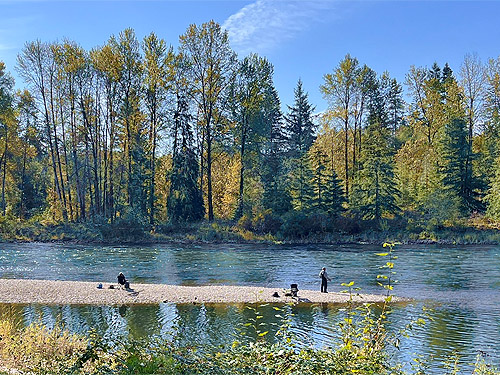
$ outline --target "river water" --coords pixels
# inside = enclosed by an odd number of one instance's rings
[[[319,289],[319,270],[325,265],[332,280],[328,290],[335,291],[343,290],[339,283],[352,281],[366,293],[383,293],[376,278],[385,259],[375,254],[386,250],[379,246],[329,245],[283,246],[249,245],[165,245],[143,246],[95,246],[52,244],[0,244],[0,278],[17,278],[116,282],[116,276],[121,270],[132,283],[161,283],[183,285],[208,285],[215,284],[269,286],[279,289],[289,287],[290,283],[297,283],[300,289]],[[397,247],[395,265],[397,283],[393,294],[414,299],[411,303],[398,305],[390,316],[389,330],[395,333],[407,323],[419,317],[424,307],[431,309],[425,326],[413,328],[409,338],[403,338],[400,351],[394,350],[395,359],[409,364],[415,356],[422,355],[430,359],[430,366],[438,371],[444,360],[457,353],[464,369],[470,368],[478,354],[485,355],[487,360],[498,366],[500,358],[500,247],[488,246],[447,247],[417,245]],[[174,337],[181,343],[225,344],[234,340],[242,329],[247,331],[252,329],[243,325],[255,316],[254,306],[234,305],[203,305],[162,304],[146,306],[88,306],[0,305],[0,312],[12,314],[25,324],[39,320],[50,326],[58,321],[74,332],[85,333],[92,328],[111,339],[125,335],[137,337],[161,336]],[[322,347],[333,344],[337,336],[337,323],[346,316],[342,306],[284,306],[282,315],[291,316],[293,332],[301,344]],[[272,306],[264,306],[257,309],[272,334],[281,322]]]

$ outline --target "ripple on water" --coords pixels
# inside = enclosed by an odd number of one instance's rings
[[[318,272],[325,265],[333,279],[328,288],[333,291],[341,290],[339,283],[353,281],[365,292],[380,292],[375,279],[382,259],[375,255],[381,248],[368,246],[313,246],[210,245],[184,246],[105,246],[99,247],[57,244],[3,244],[0,248],[0,278],[52,279],[115,282],[118,272],[123,271],[132,282],[165,283],[184,285],[228,284],[237,285],[263,285],[285,289],[292,283],[299,283],[299,289],[317,289],[319,285]],[[498,362],[500,346],[500,248],[491,246],[471,247],[408,246],[396,249],[399,258],[396,262],[397,294],[414,298],[432,306],[431,319],[423,328],[415,328],[410,339],[403,341],[403,350],[399,352],[399,358],[410,358],[414,351],[444,359],[455,349],[469,362],[473,361],[478,349],[485,351]],[[49,325],[60,319],[74,331],[85,332],[91,327],[96,327],[109,337],[120,335],[164,335],[177,330],[179,338],[190,341],[213,343],[235,337],[242,326],[250,321],[250,310],[232,305],[223,307],[191,305],[160,304],[150,308],[134,307],[54,307],[24,306],[19,316],[26,322],[34,321],[41,316]],[[320,307],[294,309],[291,328],[299,341],[320,347],[331,344],[337,336],[337,325],[344,315],[337,308]],[[423,303],[418,302],[397,308],[391,316],[390,328],[394,331],[419,314]],[[273,330],[278,322],[275,309],[264,309],[262,320]]]

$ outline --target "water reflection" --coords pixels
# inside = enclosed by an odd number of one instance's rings
[[[318,271],[325,265],[334,280],[329,286],[332,291],[342,290],[340,283],[353,281],[365,292],[380,292],[376,279],[382,259],[374,254],[381,250],[375,246],[345,246],[323,245],[297,246],[215,245],[99,246],[52,244],[0,244],[0,278],[52,279],[114,282],[119,271],[123,271],[132,282],[163,283],[182,285],[226,284],[231,285],[261,285],[283,288],[297,282],[300,289],[319,289]],[[401,349],[393,354],[404,362],[410,362],[414,353],[434,355],[436,364],[454,351],[461,355],[465,363],[473,362],[478,350],[485,352],[498,365],[500,348],[500,249],[495,246],[469,247],[407,246],[397,248],[396,277],[399,281],[396,291],[398,295],[414,298],[416,302],[397,308],[392,315],[389,329],[394,332],[419,315],[424,304],[432,307],[431,319],[424,328],[415,327],[410,338],[402,341]],[[156,336],[172,338],[185,345],[204,343],[222,345],[241,337],[240,331],[254,338],[258,332],[251,326],[244,326],[260,314],[258,330],[268,332],[271,339],[281,323],[280,312],[269,306],[260,307],[258,312],[245,305],[186,305],[162,304],[146,306],[107,306],[99,307],[73,306],[0,306],[0,314],[10,314],[24,324],[38,320],[51,327],[59,321],[75,332],[85,333],[94,327],[107,338]],[[284,307],[289,314],[293,314],[290,328],[302,344],[320,347],[332,345],[338,335],[336,327],[344,313],[337,308],[324,305]]]
[[[168,303],[157,305],[133,306],[78,306],[0,305],[0,315],[26,325],[32,322],[41,322],[50,327],[59,324],[73,332],[87,334],[92,328],[107,339],[139,338],[158,337],[174,341],[181,346],[206,345],[226,346],[235,340],[242,341],[257,339],[258,332],[268,331],[267,339],[272,340],[285,318],[290,318],[290,330],[297,345],[323,348],[337,345],[339,335],[338,324],[346,315],[345,309],[331,305],[297,306],[269,305],[175,304]],[[465,368],[470,367],[479,350],[488,354],[488,359],[497,364],[500,358],[500,333],[498,316],[490,316],[490,321],[482,321],[474,312],[457,307],[445,307],[437,304],[430,313],[430,318],[424,327],[416,327],[407,338],[402,339],[401,350],[392,349],[392,354],[398,362],[409,364],[418,353],[433,358],[431,364],[435,373],[439,373],[443,362],[456,352]],[[386,327],[395,335],[405,324],[421,315],[422,303],[414,303],[395,308]]]

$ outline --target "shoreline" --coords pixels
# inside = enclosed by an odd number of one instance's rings
[[[219,220],[212,222],[203,221],[194,223],[172,224],[159,224],[155,227],[138,230],[126,230],[118,226],[109,224],[77,223],[65,223],[44,224],[39,222],[30,224],[26,223],[11,223],[10,227],[0,230],[0,243],[55,243],[101,245],[113,245],[117,243],[128,245],[159,245],[163,244],[188,245],[225,244],[293,245],[381,245],[387,242],[396,242],[406,245],[500,245],[500,227],[491,223],[471,221],[461,226],[427,229],[417,226],[413,228],[389,227],[384,230],[368,227],[352,233],[340,229],[309,234],[305,236],[285,236],[278,233],[262,233],[243,228],[232,222]]]
[[[253,245],[282,246],[323,245],[383,245],[391,240],[349,240],[327,241],[291,240],[276,241],[264,240],[197,240],[175,238],[165,239],[146,239],[129,240],[117,239],[112,241],[98,240],[85,240],[69,238],[67,239],[42,240],[36,239],[4,239],[0,238],[0,244],[4,243],[9,244],[38,243],[43,244],[64,244],[89,245],[110,246],[119,244],[128,246],[133,245],[166,245],[170,244],[177,245],[217,245],[230,244]],[[395,241],[400,245],[431,245],[454,246],[495,246],[500,245],[500,241],[478,241],[464,242],[447,239],[432,240],[428,239],[418,239],[420,240],[407,239],[399,240]]]
[[[313,304],[317,303],[342,304],[349,302],[349,294],[336,292],[323,293],[311,290],[299,290],[297,298],[285,296],[285,290],[280,288],[245,286],[213,285],[209,286],[185,286],[161,284],[132,284],[128,290],[118,288],[117,283],[95,282],[48,280],[16,279],[0,279],[0,303],[17,304],[74,305],[124,305],[170,303],[190,303],[194,304],[211,303],[225,303],[229,304],[250,303],[296,303]],[[385,301],[386,295],[366,294],[353,294],[352,298],[355,303],[381,303]],[[407,299],[393,297],[392,302],[401,302]],[[102,289],[97,288],[99,283],[103,285]],[[276,291],[280,297],[272,296]],[[114,285],[114,289],[109,289],[110,285]]]

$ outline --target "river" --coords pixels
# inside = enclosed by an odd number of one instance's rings
[[[283,246],[218,244],[206,245],[102,246],[28,243],[24,244],[0,244],[0,278],[18,278],[115,282],[117,274],[122,271],[132,283],[161,283],[183,285],[202,285],[219,284],[265,286],[287,288],[292,283],[297,283],[300,289],[319,289],[318,272],[325,265],[332,279],[329,289],[333,291],[343,290],[339,283],[354,281],[362,292],[383,293],[376,278],[385,259],[375,254],[384,251],[380,246],[329,245]],[[419,317],[424,306],[431,309],[425,326],[416,328],[402,342],[401,349],[392,351],[400,362],[409,363],[417,354],[430,358],[430,367],[438,370],[449,355],[458,354],[463,367],[468,370],[479,352],[498,367],[500,358],[500,246],[447,247],[435,245],[398,246],[395,251],[395,277],[398,281],[393,294],[413,298],[413,302],[395,307],[390,317],[389,330],[395,332],[411,320]],[[221,344],[233,341],[255,312],[243,305],[187,305],[165,304],[146,306],[46,306],[40,305],[14,306],[0,305],[0,312],[12,314],[25,323],[40,320],[51,327],[57,320],[74,332],[87,333],[92,327],[111,339],[127,334],[136,337],[160,336],[171,337],[174,333],[180,343],[198,343]],[[292,314],[292,330],[301,344],[322,347],[332,344],[337,334],[336,325],[345,315],[343,308],[336,306],[297,306],[283,308],[287,314]],[[272,306],[265,306],[258,309],[271,333],[280,322]]]

